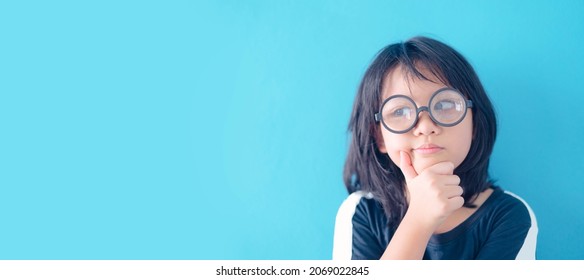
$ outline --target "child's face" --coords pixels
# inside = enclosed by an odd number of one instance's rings
[[[472,111],[468,109],[466,116],[460,123],[452,127],[443,127],[434,123],[426,111],[421,112],[416,126],[404,134],[396,134],[387,130],[379,123],[383,141],[377,141],[380,152],[387,153],[396,165],[400,166],[400,151],[404,151],[410,156],[413,166],[418,174],[428,167],[440,162],[448,161],[453,163],[455,168],[459,166],[468,154],[472,140],[473,129],[472,120]],[[427,106],[431,95],[438,90],[447,86],[439,82],[426,81],[414,78],[407,81],[401,67],[398,66],[388,74],[383,83],[382,101],[391,96],[401,94],[412,98],[418,107]],[[422,74],[432,80],[440,81],[425,69],[419,69]]]

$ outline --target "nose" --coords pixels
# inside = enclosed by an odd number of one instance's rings
[[[426,111],[421,111],[418,117],[418,120],[413,130],[414,135],[417,136],[423,135],[440,134],[442,128],[433,121],[430,117],[429,113]]]

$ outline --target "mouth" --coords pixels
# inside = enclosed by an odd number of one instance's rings
[[[414,153],[423,154],[432,154],[437,153],[443,150],[444,150],[444,148],[440,146],[432,144],[424,144],[420,146],[414,149],[413,148]]]

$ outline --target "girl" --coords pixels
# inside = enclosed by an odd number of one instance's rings
[[[441,42],[425,37],[415,37],[405,42],[390,45],[381,50],[365,73],[357,93],[349,125],[350,144],[344,170],[344,182],[350,194],[339,210],[335,228],[334,258],[371,259],[514,259],[519,258],[534,259],[537,230],[535,217],[527,204],[518,197],[501,189],[488,176],[488,166],[496,135],[496,120],[493,107],[473,68],[460,53]]]

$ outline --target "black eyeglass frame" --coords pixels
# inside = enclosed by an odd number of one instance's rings
[[[450,124],[441,123],[433,116],[432,112],[428,106],[424,106],[418,107],[414,100],[408,96],[404,95],[395,95],[385,99],[380,108],[379,112],[375,113],[374,117],[376,122],[381,122],[384,127],[389,131],[396,134],[401,134],[405,133],[409,131],[416,126],[419,120],[419,114],[423,111],[427,111],[432,121],[437,124],[444,127],[451,127],[456,125],[463,121],[466,116],[468,109],[473,107],[472,101],[465,98],[464,95],[457,90],[452,88],[445,87],[440,89],[433,93],[429,101],[428,105],[432,104],[433,99],[440,93],[447,90],[452,91],[460,95],[465,101],[464,105],[465,105],[464,113],[460,119],[454,123]],[[383,121],[382,112],[384,106],[391,100],[397,98],[405,98],[409,100],[415,106],[416,110],[416,116],[414,121],[412,125],[406,129],[397,131],[392,129]]]

